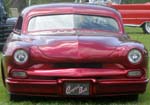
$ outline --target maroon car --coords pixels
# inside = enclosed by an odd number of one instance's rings
[[[147,73],[147,68],[148,54],[143,44],[132,40],[125,34],[122,21],[119,13],[115,10],[109,7],[84,4],[72,4],[68,3],[60,4],[51,4],[28,7],[24,10],[19,18],[13,33],[11,33],[4,47],[1,62],[2,78],[6,88],[10,94],[10,98],[13,99],[20,95],[43,96],[72,97],[88,97],[124,95],[130,95],[136,97],[141,93],[145,92],[148,79],[146,75]]]

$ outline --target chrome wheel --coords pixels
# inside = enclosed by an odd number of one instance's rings
[[[146,22],[143,27],[143,31],[148,34],[150,34],[150,22]]]

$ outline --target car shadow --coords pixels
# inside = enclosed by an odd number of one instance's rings
[[[60,98],[56,97],[35,97],[35,96],[33,97],[29,96],[31,97],[21,96],[23,97],[19,97],[17,101],[16,99],[15,102],[26,101],[31,101],[31,102],[36,104],[37,103],[60,103],[66,105],[66,104],[69,105],[89,105],[103,103],[103,104],[118,103],[125,103],[132,102],[136,102],[138,101],[137,98],[128,96],[115,96],[111,97],[113,96],[104,97],[88,98],[82,97],[74,98],[74,97],[72,98],[68,97],[62,98],[58,97]]]

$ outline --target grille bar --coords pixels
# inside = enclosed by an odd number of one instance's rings
[[[55,63],[54,66],[54,68],[101,68],[102,66],[102,64],[98,63]]]
[[[12,31],[13,27],[12,25],[0,25],[0,42],[4,42],[8,39],[7,38]]]

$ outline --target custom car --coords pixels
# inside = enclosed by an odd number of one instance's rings
[[[126,95],[136,97],[141,93],[145,92],[148,80],[147,75],[147,71],[148,53],[143,44],[139,42],[131,40],[125,33],[122,20],[120,14],[116,10],[109,7],[86,4],[64,3],[48,4],[33,6],[26,8],[19,17],[19,18],[13,32],[10,34],[4,47],[1,59],[1,64],[2,78],[4,85],[9,93],[11,100],[17,99],[19,95],[36,96],[67,97],[87,97],[110,96]]]

